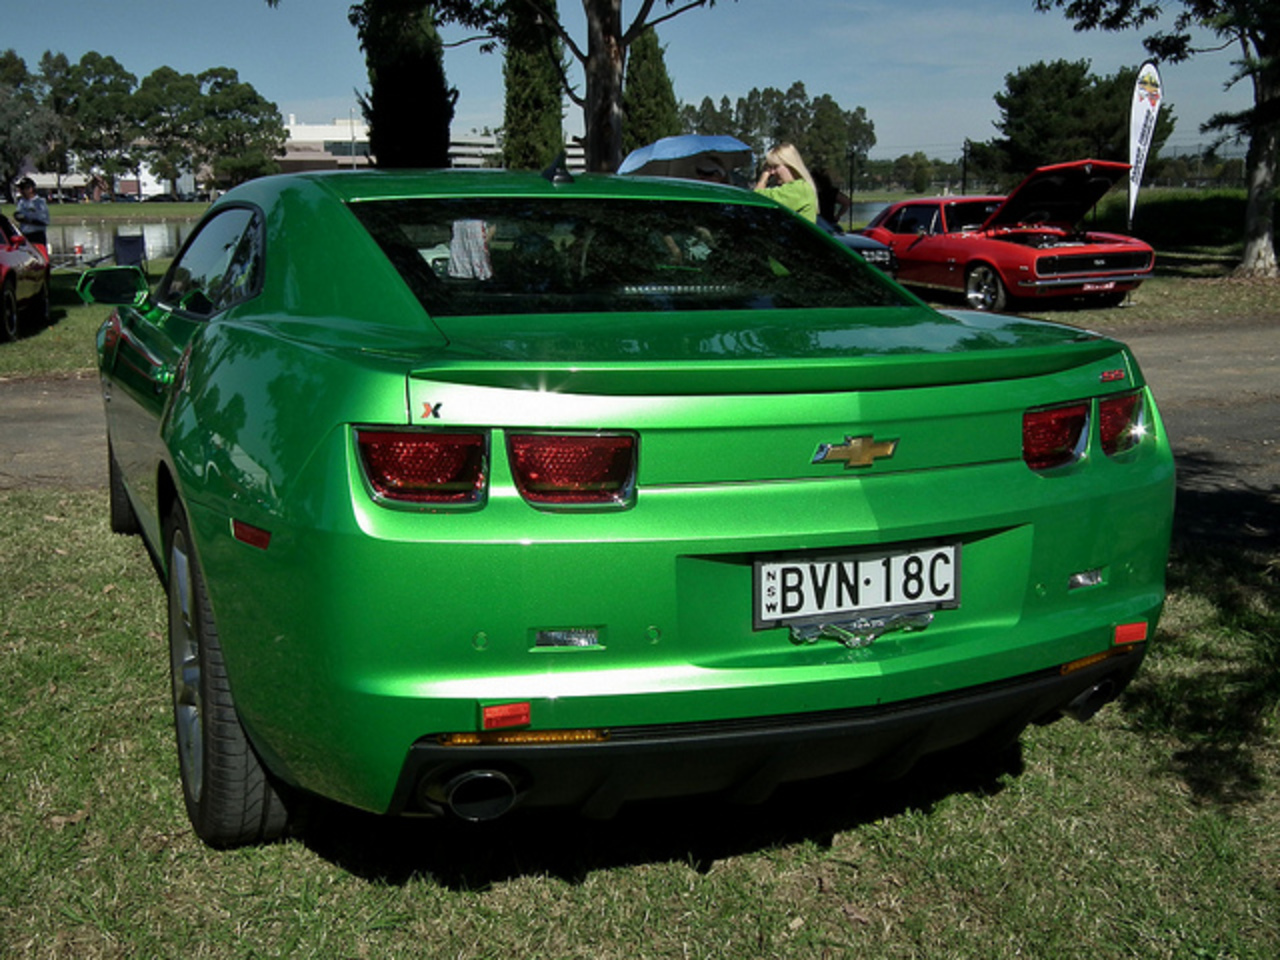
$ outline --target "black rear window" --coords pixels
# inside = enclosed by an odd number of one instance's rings
[[[361,201],[350,207],[432,315],[451,316],[623,311],[901,306],[904,297],[875,270],[783,209],[707,202],[566,199],[471,198]]]

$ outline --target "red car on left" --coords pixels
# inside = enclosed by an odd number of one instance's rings
[[[50,266],[47,250],[44,245],[34,244],[23,235],[6,216],[0,215],[0,289],[0,340],[17,340],[23,330],[23,318],[47,323],[49,316],[49,284]]]

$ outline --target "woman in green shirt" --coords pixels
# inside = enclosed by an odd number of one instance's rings
[[[775,146],[766,154],[763,168],[755,188],[755,192],[768,196],[776,202],[811,222],[816,222],[818,207],[816,186],[798,150],[791,143],[783,143]]]

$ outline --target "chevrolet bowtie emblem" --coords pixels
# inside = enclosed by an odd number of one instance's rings
[[[812,464],[834,461],[845,461],[845,468],[870,466],[876,459],[892,457],[896,449],[898,440],[877,441],[870,435],[862,436],[846,436],[843,444],[821,444],[814,455]]]

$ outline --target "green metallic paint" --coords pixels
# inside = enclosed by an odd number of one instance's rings
[[[342,175],[255,180],[224,201],[256,204],[267,213],[266,281],[258,297],[198,324],[149,305],[117,311],[133,340],[109,349],[108,322],[98,339],[114,398],[108,404],[111,437],[149,543],[158,543],[159,471],[170,471],[188,517],[244,725],[272,771],[287,781],[360,808],[387,810],[410,745],[437,732],[477,729],[479,703],[529,700],[535,729],[625,726],[796,713],[907,700],[1041,670],[1111,648],[1115,624],[1157,620],[1162,602],[1174,480],[1171,452],[1149,395],[1151,436],[1118,459],[1102,456],[1096,435],[1083,461],[1041,476],[1021,462],[1021,415],[1029,407],[1143,388],[1140,370],[1122,345],[1073,328],[964,312],[942,316],[904,295],[904,306],[868,312],[623,315],[432,322],[341,201],[421,194],[425,179],[410,175]],[[963,601],[922,632],[887,636],[866,649],[792,644],[786,629],[752,631],[750,558],[779,551],[813,553],[938,540],[963,544]],[[491,438],[487,502],[470,513],[385,507],[370,499],[352,432],[358,425],[478,428]],[[519,498],[506,458],[505,433],[519,427],[639,432],[639,490],[632,509],[582,513],[541,512]],[[717,188],[591,178],[565,189],[522,177],[446,174],[428,182],[446,194],[725,197]],[[900,440],[898,453],[861,471],[811,462],[817,445],[857,433]],[[599,627],[600,649],[532,649],[537,629]],[[233,519],[270,532],[265,551],[233,539]],[[1070,574],[1095,567],[1108,571],[1100,586],[1068,592]],[[185,365],[174,384],[156,375]]]

